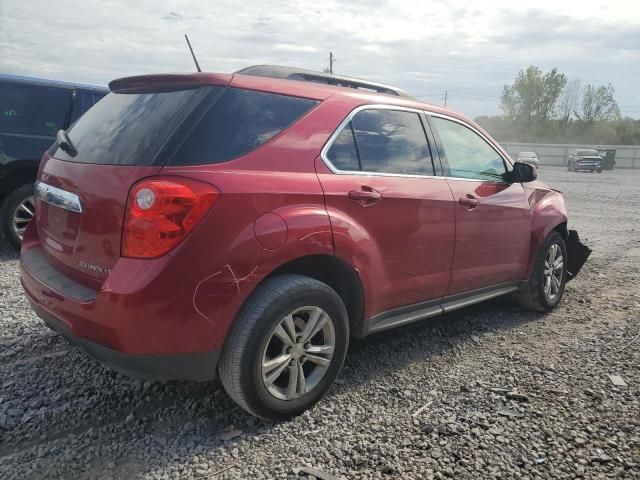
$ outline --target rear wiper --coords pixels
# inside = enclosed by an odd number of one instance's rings
[[[78,152],[64,129],[60,129],[57,133],[56,138],[58,146],[64,151],[72,157],[76,156]]]

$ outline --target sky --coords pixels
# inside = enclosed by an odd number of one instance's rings
[[[173,0],[0,0],[0,72],[103,85],[113,78],[136,74],[191,71],[195,68],[182,35],[187,32],[204,71],[229,72],[254,64],[276,64],[320,70],[328,66],[329,50],[336,54],[334,72],[398,86],[426,101],[441,104],[447,90],[447,105],[470,116],[499,114],[502,85],[512,83],[519,70],[534,65],[546,70],[556,67],[567,76],[598,85],[612,83],[623,116],[640,117],[640,1],[543,0],[516,2],[509,0],[446,0],[442,1],[330,0],[257,1],[253,0]]]

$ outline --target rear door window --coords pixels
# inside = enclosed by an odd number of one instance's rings
[[[190,165],[220,163],[242,156],[257,148],[287,128],[317,104],[315,100],[270,93],[233,88],[228,88],[215,100],[191,133],[187,137],[169,163],[173,165]]]
[[[353,129],[350,122],[340,133],[336,138],[333,143],[327,154],[329,160],[335,168],[344,171],[356,171],[361,170],[357,149],[353,133]]]
[[[348,171],[357,170],[382,173],[433,176],[435,173],[431,153],[424,128],[419,114],[414,112],[385,109],[368,109],[357,113],[349,124],[345,127],[327,152],[327,158],[336,169]]]
[[[425,132],[419,114],[411,112],[382,109],[370,109],[357,113],[352,121],[363,171],[402,174],[434,175],[434,170]]]
[[[1,83],[0,88],[0,131],[7,133],[16,133],[49,136],[55,136],[56,132],[63,127],[71,99],[71,90],[62,88],[36,85],[22,85],[7,83]]]

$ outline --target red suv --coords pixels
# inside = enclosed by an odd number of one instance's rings
[[[250,413],[266,419],[284,419],[300,413],[319,400],[335,380],[343,364],[349,339],[441,314],[500,295],[518,293],[523,306],[544,312],[559,304],[567,279],[576,274],[590,252],[568,228],[563,196],[535,181],[535,167],[514,162],[484,130],[458,113],[414,100],[402,91],[383,85],[302,70],[261,66],[230,74],[149,75],[114,80],[110,92],[67,132],[59,130],[56,143],[43,155],[36,187],[36,219],[25,232],[21,255],[22,283],[35,312],[51,327],[100,361],[125,374],[147,378],[207,381],[219,375],[229,395]]]

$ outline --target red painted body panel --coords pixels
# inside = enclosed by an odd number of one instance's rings
[[[333,174],[319,158],[315,164],[324,190],[326,203],[333,229],[336,255],[359,271],[367,301],[365,308],[365,318],[392,308],[438,298],[443,295],[451,279],[451,266],[455,236],[455,224],[453,204],[450,191],[444,178],[424,178],[375,175]],[[351,190],[359,191],[364,187],[380,192],[381,199],[373,205],[365,205],[348,197]]]
[[[530,240],[530,246],[527,267],[526,278],[528,278],[538,252],[548,234],[558,226],[567,222],[567,215],[566,206],[563,198],[560,193],[550,189],[540,182],[535,181],[524,185],[525,191],[527,195],[531,211]]]
[[[55,267],[77,282],[92,288],[97,289],[106,278],[106,273],[97,273],[93,271],[79,269],[80,262],[101,266],[106,269],[112,269],[119,258],[123,223],[128,192],[132,184],[142,178],[154,175],[160,171],[160,167],[146,166],[121,166],[75,163],[50,158],[45,154],[40,168],[39,179],[47,184],[78,195],[83,209],[82,214],[62,209],[37,200],[36,221],[39,237],[46,255]]]
[[[74,334],[125,353],[168,354],[219,350],[241,306],[259,283],[285,263],[310,255],[335,255],[358,272],[364,294],[364,319],[393,308],[510,280],[526,280],[533,256],[549,231],[567,219],[562,196],[537,183],[505,185],[429,178],[333,174],[319,158],[320,151],[343,118],[358,105],[383,103],[440,112],[468,121],[458,113],[412,100],[311,83],[235,75],[194,74],[181,76],[139,77],[114,83],[115,88],[149,88],[159,81],[165,85],[221,84],[317,99],[322,102],[285,131],[243,157],[222,164],[180,167],[134,167],[79,164],[43,157],[39,180],[79,195],[85,211],[79,215],[38,202],[37,217],[25,234],[23,249],[42,248],[51,265],[72,280],[96,291],[96,300],[84,303],[60,295],[23,268],[22,283],[37,312],[51,314],[69,326]],[[217,203],[181,244],[164,256],[154,259],[122,258],[119,253],[128,191],[138,179],[159,174],[189,177],[212,184],[221,192]],[[380,201],[367,207],[347,194],[365,186],[380,192]],[[479,207],[471,212],[458,203],[458,197],[472,195],[479,200]],[[80,261],[112,270],[103,276],[78,268]]]
[[[446,294],[451,295],[506,282],[525,279],[529,250],[530,226],[531,222],[529,204],[523,187],[519,184],[508,184],[489,182],[452,179],[447,179],[455,201],[456,225],[455,256],[452,269],[452,283]],[[478,206],[471,209],[460,204],[460,198],[472,198],[479,202]]]

